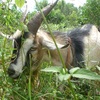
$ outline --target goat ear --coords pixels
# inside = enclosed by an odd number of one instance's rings
[[[52,40],[47,40],[43,39],[42,43],[43,47],[45,47],[51,50],[55,50],[56,49],[56,45],[55,44]],[[56,41],[56,43],[58,47],[59,48],[63,48],[67,46],[66,44],[61,44]]]

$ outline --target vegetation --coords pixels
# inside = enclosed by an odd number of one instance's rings
[[[79,25],[78,24],[77,17],[78,19],[78,10],[75,6],[74,8],[74,5],[69,3],[67,5],[66,2],[64,0],[60,1],[59,2],[57,5],[47,17],[48,24],[49,23],[57,24],[58,25],[59,23],[59,29],[66,28],[66,27],[69,28],[75,26]],[[39,5],[41,9],[49,3],[45,1],[47,1],[48,0],[43,0],[43,2],[40,2]],[[40,8],[36,7],[37,10],[40,10],[38,9]]]
[[[81,69],[77,68],[70,70],[70,73],[66,72],[65,74],[65,70],[61,68],[61,69],[47,66],[51,66],[50,63],[43,62],[41,66],[42,71],[40,71],[39,80],[40,80],[40,84],[38,87],[34,86],[32,82],[30,81],[31,77],[31,74],[29,68],[25,67],[25,70],[23,74],[16,80],[10,78],[7,73],[7,69],[10,62],[11,54],[11,53],[13,49],[11,44],[12,42],[5,39],[0,36],[0,100],[67,100],[99,100],[100,98],[100,81],[99,83],[100,78],[97,74],[90,71],[84,70],[86,69]],[[83,24],[90,23],[97,25],[99,28],[100,24],[99,18],[100,16],[100,9],[99,4],[100,6],[100,1],[98,0],[87,0],[87,2],[83,7],[77,8],[73,6],[75,5],[70,4],[66,4],[64,0],[61,0],[56,6],[52,12],[46,18],[51,30],[58,30],[62,31],[66,30],[66,31],[71,28],[79,26]],[[22,11],[17,9],[18,5],[20,8],[24,3],[23,1],[20,6],[17,0],[16,1],[17,7],[16,5],[15,4],[11,4],[11,0],[7,0],[7,2],[0,2],[0,31],[1,31],[8,34],[12,34],[16,29],[20,29],[23,30],[23,25],[20,21],[20,17],[22,16]],[[47,0],[43,0],[43,2],[38,3],[41,9],[42,8],[48,4]],[[28,15],[27,20],[31,18],[35,13],[36,12],[31,13]],[[47,29],[47,25],[43,21],[42,28]],[[79,79],[71,80],[70,80],[70,77],[75,77],[80,79],[78,80]],[[97,67],[98,71],[100,71],[100,67]],[[38,11],[39,9],[40,8],[36,7]]]
[[[100,26],[100,19],[99,21],[100,17],[99,18],[100,14],[99,10],[100,12],[100,6],[99,8],[100,2],[99,0],[87,0],[87,2],[80,10],[81,14],[80,12],[81,16],[81,20],[83,24],[87,23],[91,23],[97,25],[99,28]]]

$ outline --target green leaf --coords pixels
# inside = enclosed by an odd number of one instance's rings
[[[66,67],[66,71],[63,67],[60,72],[62,74],[67,74],[68,73],[68,69]]]
[[[58,77],[60,81],[67,80],[72,76],[69,74],[64,74],[66,75],[62,74],[59,74]]]
[[[96,66],[99,71],[100,71],[100,67],[98,66]]]
[[[81,69],[79,67],[75,67],[75,68],[70,69],[70,71],[68,71],[72,74],[74,73],[79,69]]]
[[[15,0],[16,5],[21,8],[23,6],[25,2],[25,0]]]
[[[56,73],[57,72],[61,72],[62,68],[63,67],[53,66],[55,67],[50,67],[40,70],[46,72],[51,72]]]
[[[83,69],[79,69],[73,74],[72,75],[73,77],[80,78],[88,79],[93,80],[100,80],[100,75],[97,74],[89,70],[84,69],[82,68]]]

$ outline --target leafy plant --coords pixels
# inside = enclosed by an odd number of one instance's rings
[[[58,77],[60,81],[66,80],[65,81],[73,77],[74,79],[74,77],[77,78],[84,79],[95,80],[99,80],[100,82],[100,75],[99,75],[96,73],[86,69],[82,68],[81,69],[78,67],[70,69],[68,73],[68,70],[66,73],[65,71],[62,67],[58,67],[54,66],[55,67],[51,67],[40,70],[46,72],[58,73]]]
[[[25,2],[25,0],[15,0],[16,5],[21,8],[23,6]]]
[[[91,23],[96,25],[99,26],[100,26],[100,19],[99,21],[100,17],[99,18],[100,14],[99,10],[100,12],[100,6],[99,8],[100,2],[99,0],[87,0],[86,4],[80,9],[80,14],[81,20],[83,23],[83,24],[87,23]]]

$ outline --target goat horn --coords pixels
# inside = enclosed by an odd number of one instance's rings
[[[20,36],[21,36],[21,32],[22,31],[18,30],[12,35],[8,35],[1,32],[0,31],[0,35],[10,40],[12,40]]]
[[[29,31],[35,35],[37,32],[37,31],[41,24],[43,20],[43,16],[42,16],[41,12],[40,12],[36,13],[36,15],[28,22],[27,26]],[[45,17],[46,16],[49,14],[49,13],[57,3],[59,1],[57,0],[56,1],[56,2],[47,6],[46,7],[42,9],[42,11]]]
[[[0,35],[8,39],[12,40],[13,38],[13,36],[8,35],[1,32],[0,31]]]
[[[20,20],[22,23],[26,23],[25,22],[27,16],[28,10],[28,6],[26,1],[25,4],[26,2],[26,6],[25,11],[24,11]]]

